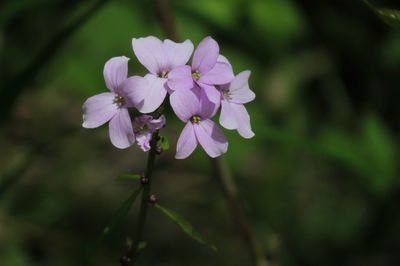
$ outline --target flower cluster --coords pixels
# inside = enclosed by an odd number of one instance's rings
[[[136,76],[128,77],[128,64],[129,58],[123,56],[111,58],[104,66],[104,77],[106,86],[110,91],[93,96],[86,100],[83,106],[83,128],[95,128],[109,122],[109,133],[112,144],[121,149],[127,148],[136,142],[142,150],[146,151],[150,150],[150,141],[153,133],[165,126],[166,120],[164,115],[157,117],[150,115],[166,102],[165,98],[169,95],[169,102],[175,114],[186,124],[178,140],[176,158],[183,159],[189,156],[199,143],[210,157],[216,157],[226,152],[228,147],[228,141],[219,127],[211,120],[221,108],[219,122],[224,128],[237,131],[243,138],[250,138],[254,136],[250,124],[250,118],[244,104],[253,100],[255,95],[248,86],[250,71],[244,71],[235,76],[231,65],[227,59],[220,54],[218,43],[210,37],[204,38],[194,52],[191,66],[187,64],[194,50],[194,46],[190,40],[179,43],[167,40],[162,41],[152,36],[132,40],[133,51],[139,61],[149,72],[144,77]],[[135,118],[132,123],[128,108],[134,108],[144,115]]]

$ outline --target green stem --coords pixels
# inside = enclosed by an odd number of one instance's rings
[[[152,176],[154,165],[157,145],[158,131],[153,133],[151,143],[150,141],[151,148],[149,152],[146,169],[145,176],[148,180],[148,184],[142,184],[144,187],[142,192],[141,205],[140,204],[139,219],[135,231],[132,246],[128,250],[126,254],[122,257],[120,262],[122,266],[130,265],[134,265],[138,255],[139,251],[139,245],[142,239],[145,223],[147,216],[148,205],[150,204],[149,200],[150,196],[152,180]]]
[[[247,248],[254,266],[268,266],[269,264],[265,258],[259,244],[254,236],[249,222],[245,212],[240,202],[237,190],[236,184],[235,184],[228,166],[222,157],[218,157],[211,160],[218,182],[227,202],[229,206],[230,212],[231,217],[232,215],[232,220],[236,222],[237,229],[244,243]]]

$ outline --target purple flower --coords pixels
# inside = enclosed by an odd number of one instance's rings
[[[172,69],[178,66],[185,65],[188,61],[193,51],[193,45],[191,41],[187,40],[182,43],[176,43],[170,40],[162,41],[155,37],[151,36],[143,38],[133,39],[132,44],[133,50],[140,63],[146,67],[150,73],[145,76],[141,86],[135,86],[132,92],[132,97],[138,110],[143,113],[150,113],[156,110],[163,102],[167,93],[166,83],[169,78],[169,74]]]
[[[164,115],[162,115],[157,119],[153,119],[153,117],[149,115],[143,115],[136,118],[133,123],[133,131],[135,132],[136,138],[137,143],[142,150],[146,152],[150,150],[150,143],[152,135],[155,131],[161,129],[165,124],[166,120]]]
[[[123,56],[118,57],[114,57],[107,61],[104,67],[104,77],[107,87],[110,91],[93,96],[87,99],[83,105],[83,122],[82,126],[86,128],[96,128],[110,121],[109,126],[109,133],[112,144],[118,148],[123,149],[130,146],[134,143],[135,138],[129,113],[127,108],[134,106],[122,88],[123,83],[127,80],[128,64],[129,58]]]
[[[180,66],[173,69],[169,74],[168,86],[173,90],[186,89],[191,89],[194,82],[200,87],[209,100],[218,105],[220,102],[220,94],[214,85],[219,85],[226,84],[232,81],[234,77],[231,65],[224,62],[219,61],[219,47],[217,42],[209,36],[203,39],[195,50],[192,62],[192,66]]]
[[[249,115],[244,105],[244,104],[249,102],[255,99],[255,95],[253,91],[251,91],[248,84],[248,80],[251,72],[249,71],[244,71],[239,73],[231,83],[220,87],[220,91],[222,99],[221,102],[221,113],[219,121],[222,126],[227,129],[236,129],[241,136],[245,138],[250,138],[254,136],[254,134],[251,128]]]
[[[175,158],[180,159],[186,158],[192,153],[199,143],[210,157],[216,157],[226,152],[228,147],[228,143],[226,138],[223,133],[216,124],[209,119],[216,113],[216,106],[200,93],[200,88],[194,87],[193,89],[183,90],[177,90],[170,95],[170,103],[176,115],[186,124],[178,140],[177,147],[177,152]]]

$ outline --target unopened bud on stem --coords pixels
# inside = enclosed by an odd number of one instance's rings
[[[157,199],[155,195],[153,193],[151,196],[150,194],[149,201],[149,202],[153,204],[157,202]]]
[[[163,152],[163,148],[160,146],[156,146],[156,147],[155,151],[157,155],[159,155]]]
[[[149,183],[149,179],[144,175],[142,175],[140,179],[141,184],[144,185],[148,184]]]
[[[132,262],[131,258],[126,255],[123,255],[120,259],[120,263],[123,265],[127,265],[131,263]]]

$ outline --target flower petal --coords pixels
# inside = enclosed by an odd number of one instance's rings
[[[164,115],[161,115],[159,118],[155,119],[151,119],[149,122],[149,126],[153,133],[156,130],[158,130],[165,126],[166,122],[166,119]]]
[[[205,37],[200,43],[196,49],[194,53],[192,65],[192,70],[197,70],[201,73],[205,73],[211,70],[215,65],[217,61],[217,59],[219,55],[219,48],[218,44],[215,40],[210,37]]]
[[[225,128],[230,130],[237,129],[238,125],[238,123],[236,113],[234,109],[233,109],[231,105],[237,105],[229,102],[224,99],[221,101],[221,112],[219,120],[220,124]]]
[[[107,93],[102,93],[91,97],[87,99],[83,105],[83,122],[82,126],[86,128],[95,128],[100,126],[109,121],[118,111],[118,107],[113,101],[116,93],[109,92],[105,92]]]
[[[211,120],[207,119],[208,120],[203,120],[197,124],[194,124],[194,130],[198,141],[203,148],[210,157],[214,158],[219,156],[227,151],[228,145],[227,139],[219,127]]]
[[[200,109],[198,113],[203,119],[205,119],[212,118],[220,107],[220,101],[219,101],[216,103],[210,101],[205,93],[205,90],[201,90],[199,95],[200,99]]]
[[[149,151],[151,147],[150,145],[150,141],[151,139],[152,133],[144,133],[146,134],[142,134],[136,135],[136,137],[137,145],[145,152]]]
[[[184,159],[188,157],[195,149],[197,146],[197,141],[192,122],[188,122],[182,131],[178,140],[177,145],[177,152],[175,156],[176,159]]]
[[[221,98],[221,94],[214,86],[201,83],[196,83],[200,86],[209,100],[218,106],[220,105]]]
[[[143,104],[144,100],[145,92],[144,88],[147,87],[148,82],[143,77],[137,76],[132,76],[127,79],[122,83],[118,92],[125,99],[125,103],[124,106],[129,107],[135,107],[140,105]]]
[[[228,88],[231,95],[229,96],[232,98],[231,102],[233,102],[241,104],[247,103],[255,99],[255,95],[253,91],[249,88],[248,81],[251,72],[247,70],[242,72],[238,74],[235,78],[230,84]]]
[[[132,44],[133,50],[140,63],[148,69],[150,73],[156,75],[165,70],[167,67],[168,60],[163,43],[157,38],[153,36],[148,37],[135,39],[134,37],[132,40]]]
[[[244,105],[240,104],[231,103],[230,105],[236,116],[237,121],[238,125],[237,130],[240,135],[245,138],[251,138],[255,135],[251,128],[250,119],[250,117]]]
[[[166,96],[167,92],[165,87],[166,79],[164,78],[160,78],[151,74],[149,74],[144,77],[144,80],[147,82],[141,84],[141,86],[137,86],[133,96],[132,97],[141,100],[135,107],[142,113],[150,113],[156,110],[163,102]]]
[[[124,56],[120,56],[118,57],[114,57],[108,60],[105,64],[104,68],[103,73],[107,88],[111,91],[115,91],[123,81],[127,79],[128,67],[128,62],[130,59]]]
[[[212,85],[217,85],[226,84],[230,82],[235,78],[233,72],[232,67],[228,64],[220,62],[217,62],[213,68],[209,71],[208,72],[201,75],[200,76],[199,82]]]
[[[175,113],[183,122],[187,122],[193,115],[198,115],[199,110],[200,100],[194,91],[190,90],[176,90],[171,94],[170,99],[170,103]]]
[[[117,114],[110,120],[109,127],[109,132],[111,141],[114,146],[118,148],[123,149],[127,148],[132,145],[135,141],[135,137],[132,126],[131,120],[129,114],[128,109],[122,107]]]
[[[193,43],[189,40],[187,40],[181,43],[177,43],[167,39],[163,43],[168,60],[168,64],[170,68],[173,68],[178,66],[185,65],[189,60],[194,48]]]
[[[232,67],[228,59],[224,56],[220,54],[217,59],[217,62],[225,63],[231,66],[231,69]]]
[[[171,90],[185,89],[189,89],[193,88],[193,79],[190,66],[184,65],[186,66],[180,66],[176,67],[171,71],[169,72],[168,77],[168,85]]]

